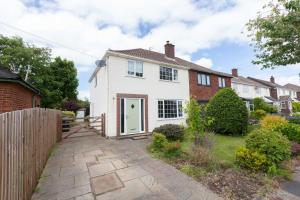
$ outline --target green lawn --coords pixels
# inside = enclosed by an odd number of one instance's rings
[[[228,136],[216,134],[214,137],[215,142],[214,143],[213,147],[212,152],[216,158],[218,160],[223,163],[231,165],[234,164],[235,159],[235,155],[236,149],[240,146],[244,145],[245,140],[245,136]],[[188,152],[190,153],[193,145],[193,140],[191,139],[185,139],[181,144],[183,151]]]
[[[216,135],[215,138],[215,143],[213,147],[213,153],[217,159],[224,163],[229,164],[233,164],[235,160],[235,155],[236,149],[240,146],[244,145],[245,139],[245,137],[243,136],[230,136],[220,135]]]

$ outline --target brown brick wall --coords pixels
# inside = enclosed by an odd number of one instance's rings
[[[211,85],[209,86],[198,85],[198,80],[197,75],[198,77],[198,71],[193,70],[189,70],[189,78],[190,96],[192,97],[199,101],[207,101],[211,99],[219,89],[221,89],[218,85],[218,77],[219,76],[210,74],[210,81]],[[227,77],[223,77],[225,78],[225,83],[226,87],[231,87],[231,78]]]
[[[33,98],[35,95],[36,102],[36,106],[40,108],[40,103],[41,99],[39,95],[38,97],[35,93],[21,85],[17,83],[4,82],[0,82],[0,113],[29,108],[33,108]]]

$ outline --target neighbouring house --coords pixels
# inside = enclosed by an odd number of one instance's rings
[[[230,81],[231,75],[220,73],[214,71],[184,60],[175,56],[175,46],[167,41],[164,54],[139,48],[126,50],[107,50],[101,61],[96,62],[97,66],[89,80],[90,86],[90,116],[97,117],[104,113],[106,114],[105,120],[106,136],[111,137],[117,137],[134,134],[151,132],[154,128],[164,124],[186,124],[186,117],[183,111],[184,106],[191,96],[195,97],[200,101],[209,99],[217,91],[218,83],[217,77],[221,77],[220,86],[226,86],[230,87]],[[198,85],[198,82],[207,84],[206,88]],[[208,75],[202,79],[201,73]],[[205,89],[203,93],[200,88]]]
[[[40,107],[41,103],[41,93],[35,88],[31,85],[25,81],[18,75],[12,72],[5,68],[0,66],[0,113],[7,112],[29,108],[38,107]]]
[[[235,68],[233,69],[232,70],[232,74],[233,78],[231,80],[231,85],[240,98],[242,98],[245,103],[247,108],[251,111],[254,110],[253,99],[259,97],[263,99],[264,99],[264,101],[268,103],[274,102],[270,100],[270,88],[267,86],[260,83],[239,75],[237,70],[239,69]]]
[[[287,92],[291,97],[293,101],[300,101],[300,86],[293,84],[287,83],[289,84],[287,84],[283,86]]]
[[[262,84],[269,87],[270,89],[270,94],[271,96],[270,100],[274,102],[272,104],[278,107],[280,112],[284,114],[290,114],[292,111],[292,98],[289,94],[289,92],[285,87],[280,85],[275,82],[275,78],[272,76],[271,75],[270,81],[260,80],[262,79],[258,79],[251,77],[247,77],[250,79],[254,81]]]

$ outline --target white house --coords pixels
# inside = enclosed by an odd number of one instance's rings
[[[238,75],[238,69],[232,69],[232,74],[233,78],[231,80],[231,86],[235,91],[238,95],[238,96],[242,98],[246,104],[246,105],[249,110],[253,110],[254,109],[253,104],[253,99],[257,97],[263,98],[266,102],[271,103],[268,101],[270,101],[268,97],[270,97],[270,89],[269,87],[259,83],[247,78]]]
[[[174,46],[168,42],[165,46],[165,54],[142,49],[120,50],[107,50],[101,61],[98,62],[98,65],[90,78],[90,99],[91,103],[90,112],[90,116],[99,116],[103,113],[106,113],[106,137],[122,136],[130,134],[146,133],[163,124],[185,124],[186,120],[183,110],[183,106],[189,99],[189,78],[188,67],[181,64],[179,60],[175,57]]]
[[[281,92],[284,92],[284,95],[289,95],[292,99],[293,101],[297,101],[297,103],[300,99],[300,86],[299,86],[292,84],[289,83],[289,84],[284,85],[283,88],[284,91]]]

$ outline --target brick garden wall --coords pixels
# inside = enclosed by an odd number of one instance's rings
[[[198,81],[197,77],[198,71],[194,70],[189,70],[189,78],[190,96],[192,97],[199,101],[207,101],[214,96],[216,92],[220,89],[218,85],[218,77],[219,76],[210,74],[210,79],[211,85],[209,86],[198,85]],[[225,83],[226,87],[231,87],[231,78],[225,77]]]
[[[38,96],[33,92],[25,87],[17,83],[4,82],[0,82],[0,113],[7,112],[24,109],[33,107],[33,99],[35,95],[35,103],[36,107],[39,107],[40,105],[41,98]]]

